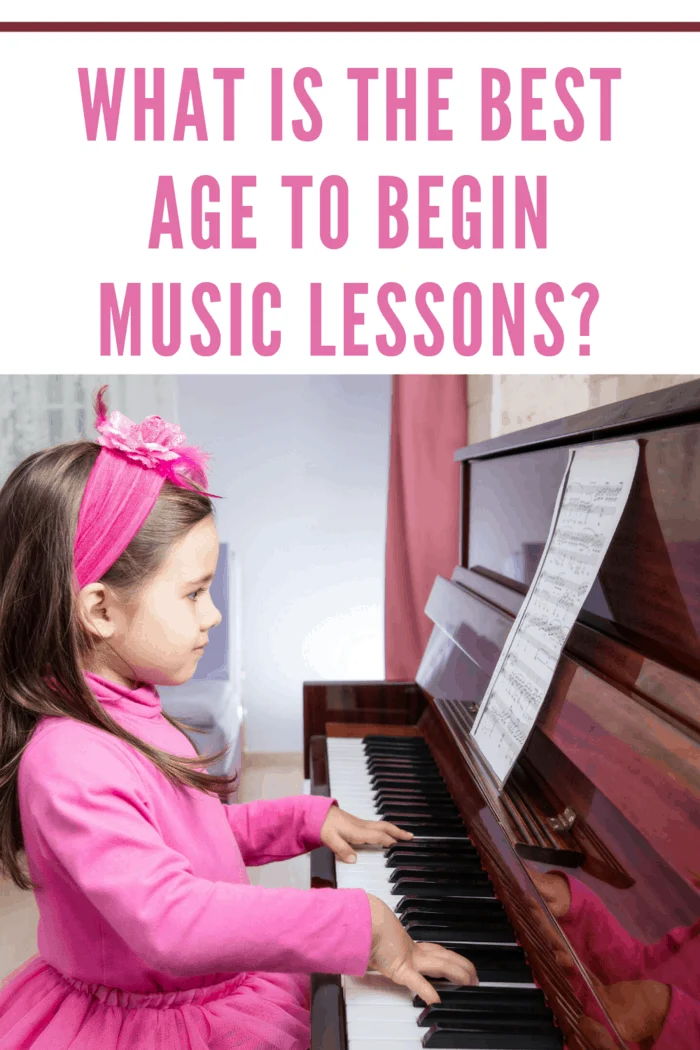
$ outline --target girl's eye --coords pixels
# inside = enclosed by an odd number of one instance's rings
[[[201,592],[205,589],[201,588],[191,593],[186,597],[196,600],[196,599]]]

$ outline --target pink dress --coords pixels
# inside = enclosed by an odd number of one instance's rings
[[[228,806],[201,792],[172,785],[156,767],[132,747],[98,729],[64,718],[46,718],[39,723],[21,760],[19,775],[20,808],[28,861],[40,915],[38,934],[39,955],[19,969],[0,992],[0,1046],[5,1050],[255,1050],[306,1050],[309,1044],[308,973],[365,974],[370,951],[371,921],[367,895],[360,890],[269,888],[250,886],[245,867],[296,856],[319,845],[320,829],[333,799],[308,796]],[[164,719],[156,689],[147,685],[132,691],[88,673],[88,684],[116,721],[140,738],[172,754],[195,755],[190,742]]]

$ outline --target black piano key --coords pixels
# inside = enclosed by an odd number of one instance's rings
[[[419,772],[422,770],[433,770],[439,773],[438,765],[429,757],[425,758],[413,754],[410,758],[404,757],[381,755],[367,755],[365,759],[365,764],[369,770],[375,769],[398,770],[415,770]]]
[[[473,941],[492,941],[506,943],[516,943],[515,932],[506,919],[500,916],[480,916],[465,909],[462,913],[455,914],[422,912],[419,907],[411,907],[400,914],[400,922],[409,932],[414,927],[424,927],[444,929],[442,936],[449,936],[450,932],[462,929],[474,931],[472,936],[466,939]],[[435,940],[435,937],[423,936],[419,939]],[[464,901],[465,905],[472,902]],[[453,901],[448,903],[459,903]]]
[[[400,794],[393,792],[382,791],[373,792],[373,800],[376,805],[406,805],[415,804],[433,806],[451,806],[455,804],[449,796],[443,794],[413,793]]]
[[[454,836],[463,840],[467,839],[466,830],[462,824],[449,818],[442,820],[437,817],[423,817],[416,815],[395,818],[392,822],[404,830],[412,832],[418,836],[436,837],[444,835]]]
[[[462,878],[453,882],[435,883],[426,879],[412,878],[400,880],[392,886],[392,895],[437,898],[449,898],[453,897],[462,898],[495,897],[493,888],[489,883],[483,883],[466,885]]]
[[[437,770],[427,768],[421,769],[414,766],[400,766],[390,767],[382,765],[375,765],[367,768],[367,775],[371,778],[377,777],[398,778],[412,777],[425,784],[432,783],[445,784]]]
[[[437,766],[429,751],[419,749],[398,751],[383,749],[367,750],[366,748],[364,758],[366,762],[374,761],[377,762],[418,762]]]
[[[430,796],[437,795],[445,795],[451,797],[444,781],[436,778],[429,782],[423,778],[417,777],[412,774],[401,773],[394,777],[386,777],[389,782],[386,787],[377,789],[392,794],[425,794]],[[416,784],[402,784],[397,781],[397,776],[406,777],[415,780]],[[368,771],[368,776],[375,776],[375,772]]]
[[[439,867],[443,864],[448,864],[454,861],[460,863],[464,861],[479,862],[479,855],[473,847],[465,846],[460,843],[454,843],[461,846],[452,853],[438,852],[438,850],[422,849],[397,849],[395,853],[385,859],[386,868],[417,865],[421,868],[424,864],[429,867]],[[413,840],[405,845],[413,845]],[[419,845],[426,844],[419,841]]]
[[[457,943],[467,945],[471,943],[516,944],[514,933],[498,927],[486,926],[480,926],[476,922],[470,925],[462,924],[449,925],[441,924],[433,924],[420,920],[410,920],[402,924],[414,941],[443,944],[448,940],[452,943]]]
[[[404,767],[419,770],[425,768],[437,770],[437,765],[430,755],[421,755],[417,754],[409,755],[377,755],[369,754],[365,756],[365,762],[368,767],[375,766],[390,768],[400,768]]]
[[[430,750],[426,743],[423,739],[418,737],[408,738],[400,738],[394,737],[381,740],[373,741],[363,738],[362,746],[364,750],[368,752],[375,751],[389,751],[393,752],[420,751],[431,754]]]
[[[394,787],[390,788],[381,788],[372,793],[377,801],[382,800],[402,802],[403,801],[425,800],[427,802],[438,802],[442,801],[451,803],[455,803],[450,794],[445,790],[438,787],[433,789],[425,787],[418,789],[404,790]]]
[[[443,915],[459,917],[468,915],[480,918],[484,917],[484,921],[497,922],[507,922],[508,918],[500,900],[493,898],[469,900],[458,902],[446,901],[439,898],[413,898],[408,894],[405,899],[399,902],[403,912],[413,909],[419,910],[421,914],[438,916]]]
[[[514,934],[504,930],[491,927],[479,927],[478,924],[449,927],[442,925],[434,925],[421,921],[412,920],[402,924],[415,942],[425,942],[437,944],[454,943],[466,946],[473,943],[503,945],[512,945],[516,944]]]
[[[377,806],[377,811],[383,819],[395,823],[399,823],[403,820],[411,820],[425,822],[446,823],[464,826],[459,813],[446,807],[409,807]]]
[[[461,817],[458,812],[444,814],[427,812],[410,811],[399,813],[394,810],[387,810],[387,812],[396,813],[403,820],[410,820],[415,823],[432,824],[438,824],[451,827],[455,826],[464,827]]]
[[[446,789],[447,785],[438,769],[417,769],[413,766],[400,769],[390,769],[386,766],[379,765],[373,770],[367,770],[366,773],[370,780],[382,779],[387,781],[391,784],[399,784],[411,781],[419,786],[423,784],[438,784]]]
[[[466,899],[447,899],[443,896],[434,895],[431,897],[427,895],[421,896],[407,894],[400,900],[396,906],[397,913],[402,914],[410,908],[415,908],[431,910],[436,908],[440,909],[448,907],[459,913],[459,909],[470,909],[476,907],[490,914],[505,914],[501,902],[495,897],[482,897],[461,895]]]
[[[561,1033],[552,1024],[550,1032],[527,1033],[498,1030],[489,1030],[481,1026],[474,1030],[469,1028],[438,1024],[431,1027],[423,1038],[422,1043],[423,1047],[446,1048],[450,1050],[561,1050],[563,1043]]]
[[[383,820],[388,820],[395,824],[399,824],[403,820],[420,820],[443,824],[448,823],[462,824],[462,819],[459,810],[449,809],[445,806],[435,807],[427,806],[423,810],[416,806],[390,806],[386,805],[379,808]]]
[[[418,765],[414,762],[367,762],[367,772],[370,777],[381,776],[391,777],[395,776],[402,777],[417,777],[421,779],[427,777],[440,778],[440,771],[432,764]]]
[[[412,861],[404,866],[396,867],[390,869],[389,879],[390,883],[395,883],[400,878],[425,876],[426,878],[455,876],[463,874],[467,877],[476,873],[488,877],[481,867],[478,859],[467,858],[460,861],[455,859],[448,862],[435,864],[426,863],[420,864]]]
[[[457,808],[453,799],[445,794],[432,794],[415,792],[403,794],[380,789],[373,792],[375,802],[398,807],[407,807],[413,805],[424,807],[446,808],[458,812]]]
[[[401,820],[401,826],[404,832],[411,832],[418,839],[444,838],[447,836],[454,839],[467,841],[467,833],[459,824],[455,824],[451,827],[447,827],[443,824],[430,824],[415,820]]]
[[[440,807],[450,807],[454,806],[453,800],[445,796],[413,795],[390,795],[378,792],[373,795],[373,799],[375,806],[394,807],[417,806],[422,813],[425,807],[429,809],[436,809]]]
[[[364,747],[364,756],[366,760],[371,758],[378,759],[414,759],[426,761],[434,761],[433,757],[428,749],[424,747],[396,747],[376,746],[376,747]]]
[[[369,754],[365,756],[365,762],[367,767],[373,766],[390,769],[395,768],[403,768],[414,769],[418,771],[426,768],[438,771],[438,767],[430,755],[423,756],[418,754],[410,755],[375,755]]]
[[[365,747],[375,746],[402,747],[422,747],[427,749],[428,746],[425,741],[421,736],[398,736],[387,734],[369,734],[361,738]]]
[[[385,855],[387,863],[399,853],[416,854],[448,854],[452,856],[460,856],[466,853],[472,854],[475,850],[473,844],[467,840],[453,841],[436,838],[429,841],[420,841],[412,840],[395,843],[387,848]]]
[[[436,773],[427,773],[421,777],[411,774],[402,772],[394,775],[376,772],[369,775],[370,786],[377,789],[383,788],[406,787],[418,788],[434,786],[445,787],[444,780]]]
[[[387,763],[375,761],[371,762],[367,761],[366,772],[369,777],[381,776],[398,780],[400,778],[410,778],[420,782],[424,779],[436,782],[444,786],[444,781],[438,768],[433,764],[400,763],[396,762]]]
[[[432,852],[426,850],[404,851],[398,851],[391,856],[386,858],[385,864],[388,869],[393,869],[404,866],[409,867],[425,867],[438,870],[442,867],[454,864],[476,866],[480,868],[480,862],[478,854],[474,851],[466,850],[460,851],[456,850],[450,853]]]
[[[417,813],[401,814],[390,810],[387,816],[380,818],[390,822],[405,830],[414,832],[414,825],[432,829],[444,829],[445,833],[452,836],[458,835],[463,841],[467,841],[466,830],[462,821],[451,816],[442,817],[438,814],[423,814]],[[424,834],[437,837],[440,832],[436,830],[428,830]]]
[[[516,945],[482,944],[465,944],[443,939],[435,942],[468,959],[473,963],[480,981],[504,983],[531,983],[533,978],[522,948]]]
[[[457,871],[453,872],[440,870],[422,872],[411,869],[392,869],[390,877],[390,885],[395,886],[401,882],[416,881],[424,885],[438,887],[444,884],[460,883],[466,886],[484,885],[490,887],[490,881],[487,873],[478,868],[473,868],[467,871]]]
[[[400,921],[415,940],[426,940],[434,943],[452,937],[470,942],[517,943],[514,930],[505,921],[493,922],[468,915],[448,919],[440,915],[424,915],[417,909],[410,908],[401,914]],[[467,935],[461,937],[457,936],[463,931],[468,931]]]
[[[502,988],[479,986],[454,986],[438,988],[442,1004],[453,1003],[472,1003],[476,1009],[484,1009],[494,1013],[507,1009],[524,1013],[550,1013],[545,1001],[543,992],[538,988]],[[413,997],[413,1007],[425,1009],[427,1004],[419,995]],[[434,980],[433,984],[438,987],[439,982]]]
[[[420,900],[405,907],[401,913],[401,919],[443,924],[461,924],[474,922],[485,927],[512,929],[504,910],[489,906],[496,898],[485,901],[481,900],[463,901],[440,901]]]
[[[422,801],[414,800],[398,801],[392,800],[382,801],[376,800],[376,806],[389,811],[409,813],[414,812],[420,813],[449,815],[461,819],[459,811],[452,801]]]
[[[447,931],[461,928],[479,930],[483,933],[484,937],[473,937],[468,939],[472,941],[492,940],[515,943],[515,934],[512,927],[507,921],[498,916],[495,920],[488,916],[484,919],[470,914],[453,916],[437,915],[431,915],[417,908],[407,908],[401,914],[400,921],[402,926],[407,930],[411,925],[441,928],[446,927]],[[422,938],[422,940],[434,940],[434,938]]]
[[[441,1003],[425,1008],[416,1020],[419,1027],[429,1027],[434,1024],[452,1025],[460,1027],[484,1026],[487,1030],[494,1020],[494,1012],[483,1008],[478,1009],[455,1003],[445,1004]],[[514,1031],[549,1033],[554,1026],[552,1015],[547,1009],[537,1013],[522,1014],[517,1010],[504,1008],[502,1013],[496,1018],[497,1023]]]

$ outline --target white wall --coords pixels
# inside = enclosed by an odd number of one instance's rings
[[[475,374],[468,377],[468,417],[469,443],[473,444],[500,435],[654,391],[681,384],[700,377],[696,375],[519,375],[507,374],[496,376]]]
[[[366,376],[178,376],[178,420],[188,439],[212,452],[210,490],[227,498],[215,502],[220,535],[242,559],[242,636],[247,750],[254,751],[300,751],[302,746],[302,681],[318,679],[375,679],[384,677],[383,636],[384,557],[391,377]]]

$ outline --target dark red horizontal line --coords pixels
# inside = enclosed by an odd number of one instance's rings
[[[461,32],[465,33],[498,32],[536,33],[547,32],[574,33],[588,32],[605,33],[634,32],[657,33],[682,32],[700,32],[700,22],[388,22],[0,22],[0,32],[103,32],[108,33],[131,32],[206,32],[229,33],[273,32],[294,33],[350,33],[354,32],[373,33],[389,32],[416,33]]]

